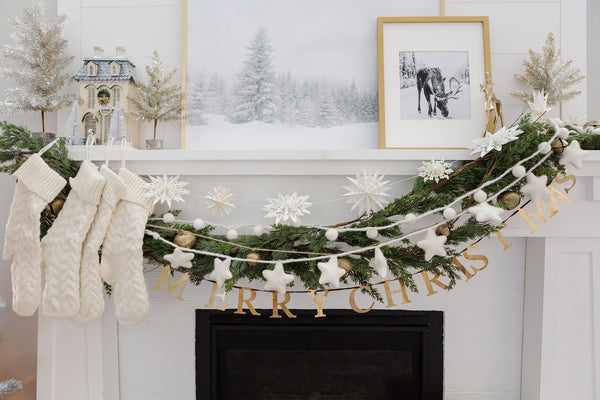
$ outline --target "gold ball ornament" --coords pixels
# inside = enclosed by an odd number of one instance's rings
[[[498,201],[500,201],[506,203],[508,208],[506,209],[511,210],[517,208],[519,205],[521,200],[521,196],[516,192],[512,191],[507,191],[505,192],[504,192],[498,196]]]
[[[246,255],[246,259],[253,260],[259,260],[261,259],[260,254],[259,254],[255,252],[252,252]],[[247,264],[252,267],[256,266],[259,263],[251,261],[247,261]]]
[[[437,227],[435,233],[439,236],[444,236],[448,237],[450,234],[450,228],[445,224],[444,224]]]
[[[62,209],[64,205],[65,200],[61,198],[55,198],[50,204],[50,208],[52,212],[54,215],[58,215]]]
[[[347,277],[350,272],[352,269],[352,264],[349,260],[342,258],[340,259],[338,259],[338,266],[346,271],[346,273],[341,277],[343,278]]]
[[[190,232],[182,230],[179,230],[177,234],[174,239],[174,243],[180,247],[191,248],[193,247],[196,241],[196,236]]]
[[[555,138],[552,142],[551,144],[551,148],[554,153],[559,154],[563,153],[566,148],[569,144],[563,139],[559,138]]]

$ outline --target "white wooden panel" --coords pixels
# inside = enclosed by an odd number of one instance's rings
[[[81,8],[117,8],[140,7],[164,7],[181,6],[183,0],[81,0]]]
[[[583,76],[587,75],[587,44],[586,37],[587,31],[586,27],[587,21],[587,0],[564,0],[561,4],[561,32],[560,43],[562,50],[562,59],[565,61],[571,59],[573,60],[573,66],[581,69]],[[561,110],[563,119],[573,116],[587,116],[587,89],[585,79],[575,87],[582,92],[579,96],[563,104]],[[593,23],[598,24],[595,20]]]
[[[544,42],[548,32],[560,33],[560,3],[493,3],[446,3],[446,15],[489,16],[490,24],[491,47],[492,53],[523,53],[531,49],[540,49]]]

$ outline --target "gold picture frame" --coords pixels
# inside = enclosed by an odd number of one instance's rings
[[[186,108],[186,94],[189,87],[188,76],[189,71],[188,66],[189,59],[188,48],[190,42],[188,39],[188,17],[189,19],[188,10],[188,0],[182,0],[182,40],[181,63],[181,83],[184,93],[183,100],[182,116],[180,128],[180,149],[187,149],[187,141]],[[439,0],[439,16],[445,16],[445,0]],[[376,146],[376,137],[371,136],[374,141]],[[377,127],[375,127],[375,134],[377,134]]]
[[[481,136],[490,123],[485,110],[485,98],[479,87],[485,82],[486,74],[491,77],[489,21],[487,16],[460,17],[382,17],[377,20],[378,39],[379,125],[379,148],[386,149],[466,149],[471,140]]]

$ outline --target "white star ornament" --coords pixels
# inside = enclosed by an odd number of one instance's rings
[[[589,151],[582,150],[578,141],[574,139],[565,149],[560,158],[559,164],[564,165],[570,165],[577,169],[581,169],[583,165],[582,164],[582,159],[586,158],[589,154]]]
[[[187,268],[191,268],[192,266],[191,260],[195,257],[193,253],[183,251],[182,248],[179,247],[174,250],[174,253],[164,256],[165,260],[169,261],[172,268],[177,268],[182,267]]]
[[[227,257],[224,261],[218,258],[214,258],[214,270],[210,273],[209,278],[217,282],[218,287],[221,288],[225,281],[232,278],[232,274],[230,271],[231,259]]]
[[[282,263],[276,263],[274,270],[262,270],[263,277],[268,280],[264,286],[265,290],[274,290],[281,294],[285,294],[287,285],[294,280],[294,275],[285,273]]]
[[[520,188],[521,193],[525,194],[536,204],[540,199],[544,200],[548,200],[550,197],[550,192],[547,186],[547,176],[543,175],[539,177],[535,176],[532,172],[528,172],[526,176],[527,176],[527,183]]]
[[[339,267],[337,257],[334,256],[329,258],[328,262],[320,262],[317,264],[318,268],[321,272],[319,283],[323,285],[328,284],[335,288],[339,288],[340,284],[340,280],[347,271]]]
[[[371,265],[376,271],[378,275],[382,278],[386,278],[388,271],[388,265],[383,253],[380,248],[376,248],[374,257],[371,261]]]
[[[473,214],[478,222],[490,222],[496,224],[502,223],[502,218],[501,216],[505,210],[501,208],[497,207],[491,205],[486,202],[483,202],[471,207],[467,209],[469,213]]]
[[[446,252],[443,246],[447,239],[447,237],[443,235],[438,236],[432,229],[428,229],[425,239],[417,243],[417,246],[425,251],[425,260],[429,261],[436,255],[446,257]]]

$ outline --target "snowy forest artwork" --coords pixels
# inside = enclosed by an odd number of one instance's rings
[[[470,119],[471,115],[469,60],[467,51],[399,51],[400,92],[400,118],[409,120],[422,119]]]
[[[188,51],[186,101],[186,147],[202,149],[229,148],[378,148],[377,47],[376,21],[379,15],[439,15],[439,0],[425,0],[417,3],[407,0],[306,0],[300,3],[292,0],[264,0],[258,1],[236,0],[208,0],[200,2],[188,2]]]

